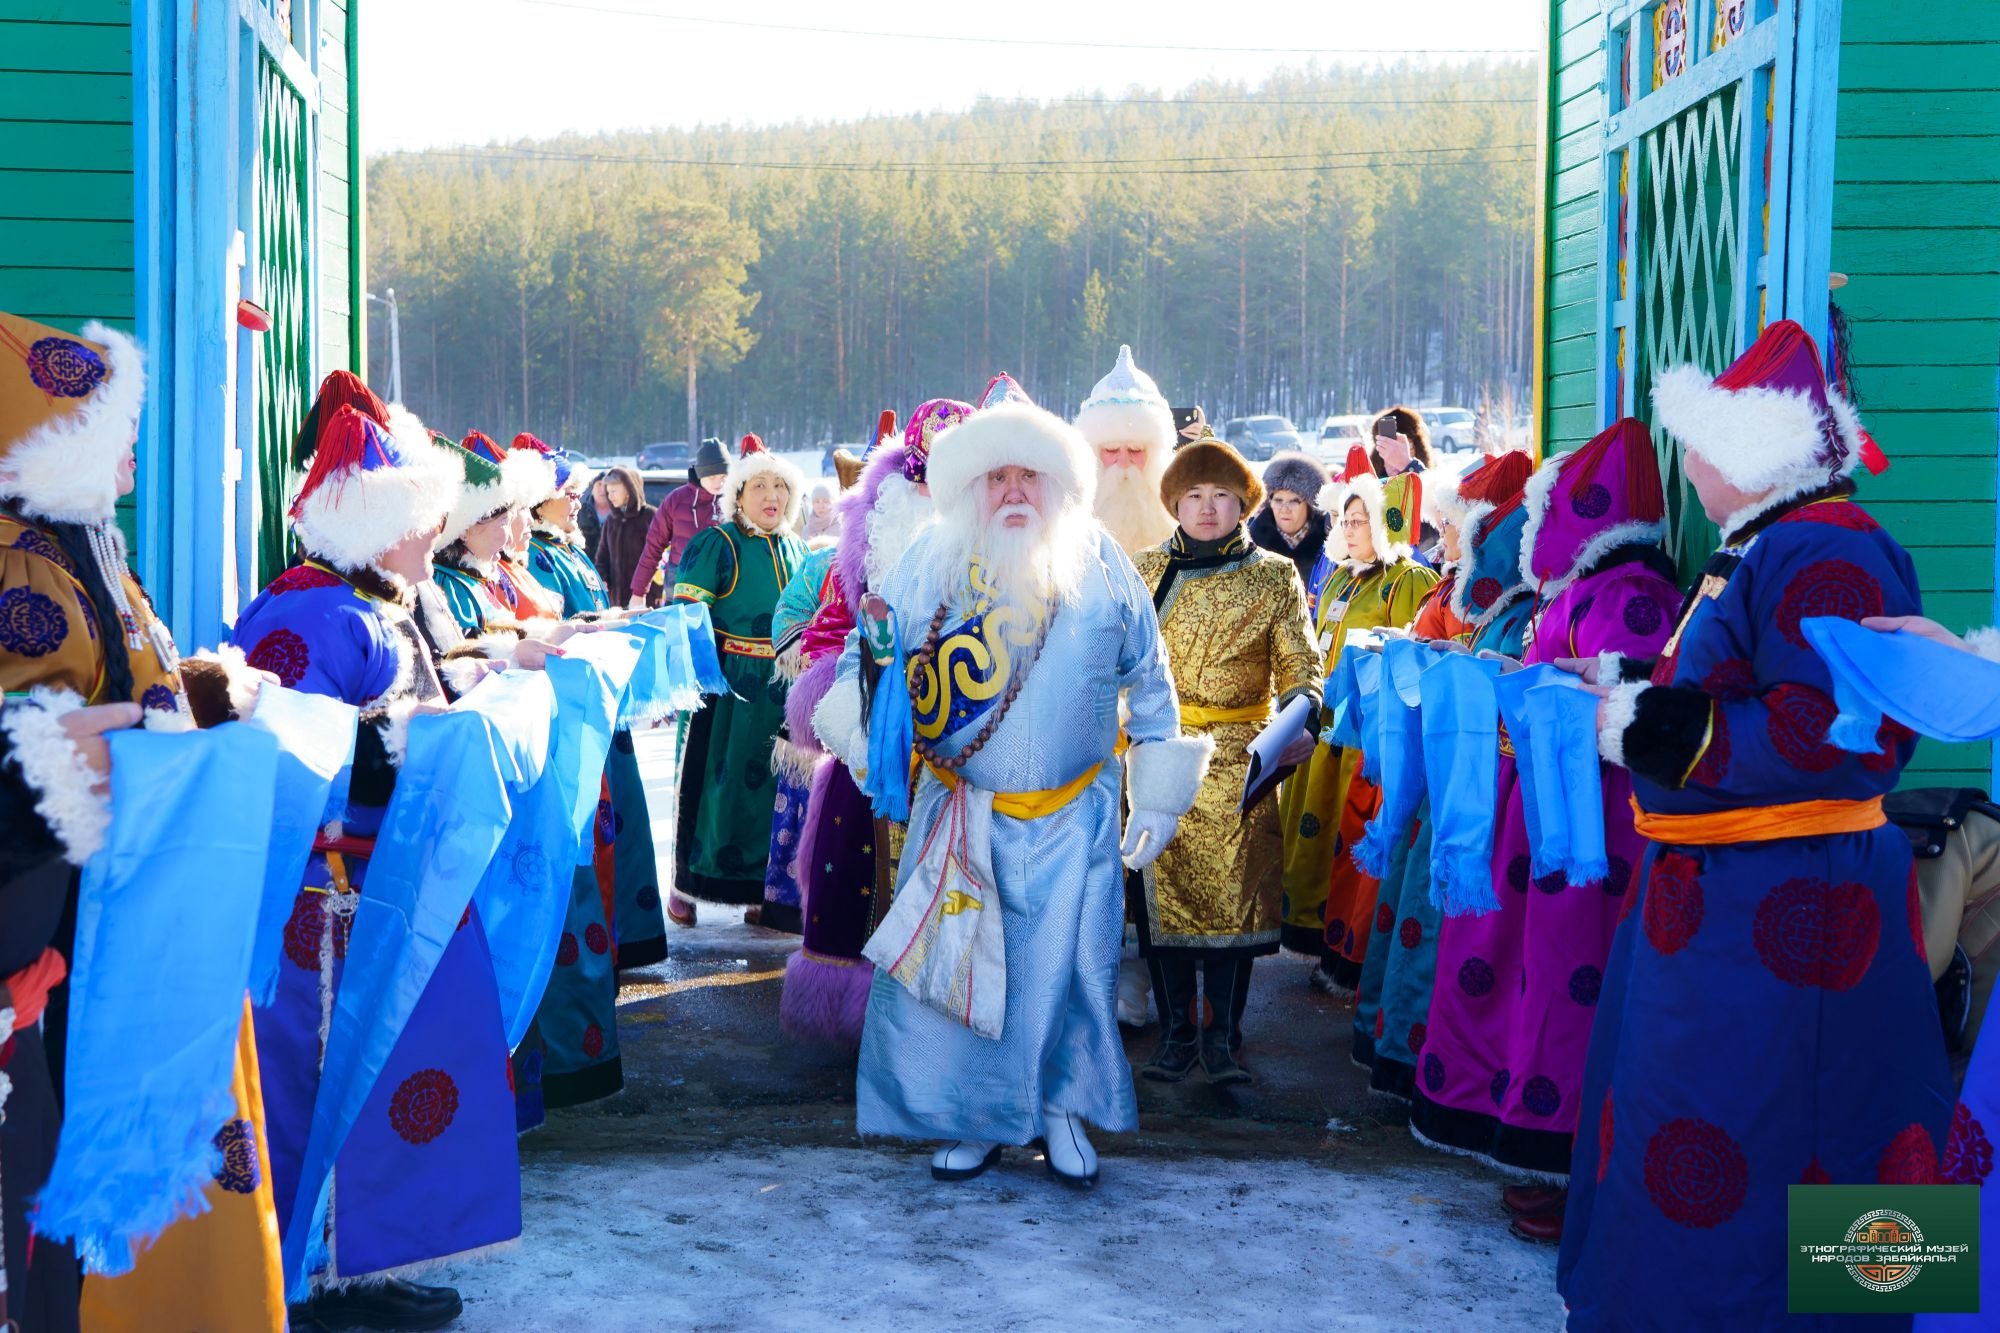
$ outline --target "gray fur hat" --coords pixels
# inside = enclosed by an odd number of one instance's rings
[[[1275,454],[1265,466],[1262,480],[1267,493],[1283,489],[1300,496],[1310,505],[1316,505],[1318,496],[1328,479],[1324,466],[1303,452],[1288,451]]]

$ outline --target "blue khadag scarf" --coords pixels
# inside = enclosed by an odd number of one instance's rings
[[[51,1238],[73,1239],[88,1272],[110,1276],[131,1270],[137,1247],[179,1218],[207,1210],[202,1191],[220,1163],[213,1136],[231,1114],[233,1071],[266,871],[279,743],[269,730],[229,723],[213,729],[175,734],[123,731],[110,734],[112,819],[105,844],[83,870],[72,959],[64,1117],[54,1167],[39,1199],[36,1231]]]
[[[285,924],[291,912],[318,829],[329,820],[340,817],[346,803],[358,709],[331,696],[308,694],[268,684],[262,687],[250,726],[273,733],[278,743],[271,840],[249,982],[253,1003],[267,1007],[274,999]]]
[[[1811,617],[1800,621],[1802,632],[1830,669],[1839,714],[1828,732],[1831,743],[1854,754],[1879,754],[1878,733],[1885,713],[1925,736],[1951,743],[1975,742],[2000,736],[2000,664],[1907,632],[1880,633],[1838,617]]]
[[[1414,819],[1425,794],[1426,778],[1423,760],[1420,687],[1421,675],[1438,661],[1440,654],[1415,640],[1391,639],[1382,648],[1381,684],[1375,699],[1372,749],[1381,775],[1381,802],[1352,853],[1356,864],[1365,873],[1379,880],[1386,874],[1394,844]]]
[[[506,735],[490,713],[468,709],[411,718],[405,755],[368,869],[367,892],[359,896],[344,970],[333,1014],[292,1219],[283,1227],[286,1286],[293,1300],[305,1297],[310,1271],[324,1263],[327,1192],[334,1162],[507,831],[513,808],[507,781],[522,729],[547,725],[547,716],[512,718]]]
[[[906,822],[910,815],[910,764],[915,745],[914,715],[908,680],[908,668],[900,621],[891,611],[891,629],[894,644],[892,660],[882,668],[876,683],[868,723],[867,776],[860,789],[870,798],[874,816],[893,822]],[[859,649],[864,656],[868,650],[864,642]],[[864,662],[858,669],[867,670]]]
[[[1491,660],[1449,652],[1421,677],[1420,687],[1424,757],[1432,805],[1431,902],[1446,916],[1474,915],[1497,910],[1491,865],[1497,791],[1499,707],[1495,689],[1500,664]]]
[[[1575,677],[1547,665],[1532,670],[1551,673],[1527,689],[1524,701],[1528,732],[1525,746],[1516,738],[1517,767],[1531,769],[1538,798],[1537,818],[1529,827],[1531,872],[1538,878],[1559,872],[1575,885],[1597,884],[1609,874],[1596,723],[1598,698]]]

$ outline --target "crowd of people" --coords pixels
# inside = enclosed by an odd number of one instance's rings
[[[0,1083],[7,1305],[21,1328],[443,1328],[462,1302],[415,1275],[520,1237],[519,1132],[620,1087],[617,972],[659,961],[700,900],[801,938],[785,969],[779,1017],[793,1038],[855,1050],[859,1133],[934,1141],[933,1178],[964,1182],[1032,1143],[1058,1182],[1086,1189],[1101,1173],[1091,1133],[1139,1126],[1122,1026],[1158,1025],[1142,1078],[1232,1085],[1257,1077],[1245,1009],[1256,959],[1302,952],[1374,1090],[1406,1102],[1418,1142],[1492,1166],[1515,1235],[1561,1246],[1557,1278],[1574,1330],[1769,1326],[1784,1321],[1787,1185],[1982,1180],[1992,1164],[1973,1091],[1961,1105],[1942,1041],[1911,851],[1882,811],[1917,737],[1889,716],[1856,742],[1811,628],[1826,617],[1932,634],[1910,559],[1852,497],[1871,444],[1798,325],[1776,323],[1721,377],[1671,369],[1652,399],[1690,488],[1723,540],[1688,591],[1663,545],[1670,511],[1652,434],[1629,418],[1565,455],[1493,454],[1456,479],[1434,470],[1421,412],[1389,408],[1335,475],[1301,453],[1254,468],[1136,366],[1127,348],[1070,419],[1046,410],[1003,373],[978,396],[883,412],[870,445],[819,488],[754,435],[702,443],[687,481],[654,510],[631,468],[591,469],[535,435],[443,437],[342,371],[329,376],[299,434],[292,563],[241,612],[225,644],[183,660],[126,562],[114,509],[130,490],[144,364],[128,338],[94,325],[78,337],[0,314],[0,818]],[[210,1175],[118,1257],[119,1219],[58,1226],[64,1093],[92,1008],[81,941],[103,930],[101,846],[151,836],[119,777],[125,728],[181,733],[258,720],[296,693],[339,702],[353,738],[280,919],[252,923],[276,980],[249,986],[197,1153]],[[450,765],[443,718],[533,716],[560,799],[506,801],[480,863],[569,890],[537,929],[504,892],[441,897],[479,786]],[[657,861],[632,729],[671,725],[679,771],[671,863]],[[635,657],[677,625],[658,667],[707,685],[642,702]],[[552,740],[593,707],[600,744]],[[552,857],[537,831],[564,827],[575,855]]]

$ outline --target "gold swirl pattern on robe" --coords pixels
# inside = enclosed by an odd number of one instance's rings
[[[1032,644],[1039,633],[1042,611],[994,604],[997,591],[981,566],[974,565],[969,578],[973,601],[970,617],[941,635],[935,658],[911,660],[908,678],[917,736],[931,742],[979,717],[1010,686],[1015,666],[1014,651]]]
[[[1183,816],[1175,838],[1141,877],[1153,942],[1168,947],[1275,949],[1280,934],[1282,845],[1276,801],[1267,798],[1246,814],[1237,808],[1248,768],[1247,744],[1263,730],[1261,721],[1229,719],[1228,715],[1303,694],[1318,699],[1325,670],[1309,624],[1304,590],[1287,558],[1252,550],[1235,563],[1180,574],[1160,611],[1162,641],[1182,707],[1183,735],[1208,735],[1216,747],[1193,807]],[[1162,546],[1140,552],[1134,563],[1146,586],[1157,590],[1169,564]],[[1205,721],[1200,710],[1223,715]]]

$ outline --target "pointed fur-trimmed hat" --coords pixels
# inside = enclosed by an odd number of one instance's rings
[[[456,485],[450,511],[433,547],[438,551],[463,538],[470,528],[484,519],[511,507],[506,477],[501,465],[483,452],[441,438],[434,445],[454,475]]]
[[[1460,528],[1462,538],[1466,535],[1468,515],[1477,507],[1496,505],[1520,493],[1534,469],[1534,462],[1524,450],[1509,450],[1485,458],[1451,483],[1434,474],[1426,474],[1425,515],[1434,525],[1447,521]]]
[[[104,523],[116,516],[118,466],[134,439],[145,395],[144,358],[130,337],[97,323],[85,324],[81,337],[0,312],[0,498],[13,499],[35,516],[59,522]]]
[[[955,507],[970,498],[974,481],[994,469],[1014,464],[1053,478],[1072,500],[1087,510],[1094,499],[1097,467],[1090,447],[1073,425],[1034,404],[1016,382],[1003,373],[991,381],[978,409],[934,438],[926,475],[940,511]]]
[[[1737,489],[1754,494],[1769,492],[1805,493],[1851,475],[1871,446],[1850,403],[1829,389],[1816,342],[1796,321],[1784,320],[1769,325],[1748,350],[1712,381],[1697,366],[1679,365],[1658,375],[1652,392],[1657,422],[1690,452],[1699,455]]]
[[[1468,512],[1462,528],[1465,559],[1450,596],[1449,608],[1460,621],[1481,629],[1528,586],[1522,571],[1522,546],[1528,518],[1524,492],[1517,488],[1513,494],[1497,502],[1476,502]]]
[[[456,481],[440,450],[427,443],[414,449],[353,406],[342,403],[321,428],[309,471],[290,510],[294,530],[304,548],[344,569],[370,568],[382,553],[414,533],[433,530],[452,510]]]
[[[1658,543],[1665,534],[1665,506],[1657,458],[1649,432],[1636,418],[1624,417],[1573,452],[1545,461],[1523,489],[1527,521],[1520,558],[1522,577],[1544,598],[1553,596],[1604,555],[1622,546]]]
[[[1183,447],[1174,453],[1160,484],[1161,501],[1170,514],[1176,514],[1180,499],[1194,486],[1208,484],[1220,486],[1238,496],[1246,517],[1264,501],[1265,488],[1249,465],[1233,447],[1210,434]]]
[[[541,456],[549,465],[550,488],[534,503],[539,504],[560,494],[582,495],[598,475],[577,457],[565,450],[551,445],[529,432],[519,432],[508,446],[508,454],[523,453]]]
[[[932,444],[938,435],[965,420],[974,410],[971,404],[956,399],[938,398],[925,401],[913,413],[903,435],[904,454],[903,469],[906,478],[914,484],[926,484],[928,477],[928,468]]]
[[[318,446],[323,424],[329,424],[340,406],[353,406],[365,416],[392,430],[388,407],[359,377],[343,368],[328,373],[322,381],[313,404],[302,421],[293,441],[292,460],[294,466],[306,468]]]
[[[1150,453],[1170,453],[1176,444],[1177,436],[1172,409],[1152,379],[1136,367],[1129,345],[1121,345],[1113,369],[1100,379],[1083,402],[1073,424],[1092,447],[1133,441],[1145,445]]]
[[[531,508],[554,492],[554,464],[548,457],[532,449],[524,449],[516,453],[481,431],[472,430],[459,442],[461,447],[492,463],[500,469],[508,507]]]
[[[736,520],[742,491],[752,478],[759,475],[774,475],[789,487],[789,500],[785,516],[780,525],[780,531],[797,531],[803,510],[806,488],[804,475],[796,465],[765,447],[754,435],[744,437],[744,449],[730,466],[723,489],[717,501],[719,522],[726,523]]]

